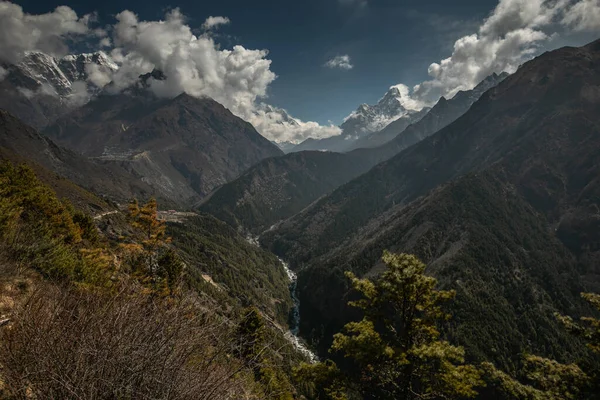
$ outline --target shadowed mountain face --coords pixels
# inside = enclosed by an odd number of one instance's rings
[[[457,331],[451,332],[480,358],[487,357],[510,369],[514,354],[524,350],[564,358],[559,345],[565,338],[551,316],[553,310],[575,314],[585,311],[577,295],[583,288],[597,291],[600,287],[597,263],[599,259],[598,214],[600,189],[600,41],[581,48],[565,48],[545,54],[526,64],[496,87],[488,91],[461,117],[445,128],[348,183],[264,235],[263,242],[301,271],[299,284],[302,300],[303,332],[317,340],[336,330],[347,316],[342,307],[346,284],[341,271],[350,268],[362,273],[377,273],[382,248],[414,252],[432,264],[431,271],[444,285],[458,290]],[[546,344],[528,344],[525,339],[536,332],[518,321],[532,317],[535,330],[545,325]],[[490,338],[485,347],[475,344],[476,334]],[[531,314],[540,309],[545,310],[537,321]]]
[[[183,94],[173,99],[162,100],[138,94],[102,95],[84,106],[61,118],[43,132],[58,143],[93,158],[120,165],[138,176],[163,196],[181,204],[191,204],[202,198],[216,187],[234,179],[249,167],[266,158],[282,155],[282,151],[262,136],[248,123],[235,116],[220,104],[209,98],[199,99]]]
[[[409,126],[418,122],[432,110],[429,108],[424,108],[420,111],[407,115],[392,122],[380,131],[377,131],[361,137],[352,143],[352,145],[348,147],[347,151],[362,148],[372,148],[380,146],[394,139],[397,135],[405,130]]]
[[[92,161],[72,151],[59,147],[50,140],[42,136],[34,129],[28,126],[6,111],[0,109],[0,158],[5,159],[18,163],[24,162],[34,165],[39,177],[55,189],[59,196],[68,198],[73,202],[86,207],[90,206],[94,208],[103,207],[97,198],[91,198],[87,192],[80,191],[71,181],[100,195],[121,202],[125,202],[136,196],[145,198],[155,194],[151,187],[142,182],[138,176],[133,176],[118,165],[112,165],[99,161]]]
[[[452,99],[448,100],[442,97],[434,107],[416,121],[408,124],[406,119],[400,119],[393,122],[381,131],[371,134],[366,140],[372,139],[370,143],[382,144],[377,147],[366,145],[353,151],[353,155],[370,160],[374,163],[385,161],[407,148],[432,135],[453,122],[469,110],[472,105],[488,90],[494,87],[505,79],[509,74],[503,73],[499,75],[495,74],[488,77],[473,89],[468,91],[462,91],[456,94]]]
[[[374,147],[385,142],[381,139],[375,134],[394,121],[408,125],[417,121],[425,115],[429,108],[418,111],[406,109],[402,104],[402,94],[397,87],[393,87],[374,105],[361,104],[340,126],[342,130],[341,135],[322,139],[316,139],[310,138],[294,147],[291,151],[302,151],[311,150],[344,152],[359,147]]]
[[[508,74],[494,75],[483,81],[472,91],[459,92],[452,100],[441,99],[433,109],[409,115],[421,120],[403,131],[412,120],[408,116],[398,119],[383,130],[359,139],[354,143],[378,143],[392,138],[401,132],[399,138],[383,146],[370,149],[363,149],[344,154],[328,152],[310,152],[292,153],[277,160],[268,160],[264,161],[235,181],[220,188],[215,195],[205,201],[201,209],[211,213],[235,226],[257,234],[267,229],[273,224],[294,215],[320,197],[367,171],[380,161],[387,159],[403,149],[427,137],[456,119],[465,112],[483,93],[503,80]]]
[[[367,170],[371,165],[358,158],[345,154],[313,151],[293,153],[281,157],[264,160],[249,170],[237,179],[223,186],[205,200],[199,210],[211,213],[234,227],[249,231],[254,234],[259,234],[276,223],[297,213],[314,201]]]

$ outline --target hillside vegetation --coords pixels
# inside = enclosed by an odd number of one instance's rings
[[[156,203],[151,201],[144,205],[132,203],[126,216],[102,217],[116,219],[99,224],[108,231],[98,230],[94,219],[59,199],[51,189],[39,181],[31,168],[3,162],[0,166],[0,232],[1,312],[4,316],[0,333],[0,380],[4,398],[144,398],[148,397],[170,399],[292,398],[293,389],[288,379],[293,363],[302,358],[283,337],[282,328],[270,323],[272,317],[236,302],[236,294],[245,292],[243,287],[222,291],[222,297],[229,298],[230,308],[222,308],[225,303],[197,284],[196,265],[186,265],[171,242],[164,223],[157,219]],[[280,285],[283,304],[290,305],[287,283],[272,275],[270,288],[263,287],[263,294]],[[249,294],[244,305],[250,307],[255,304],[275,315],[275,307]],[[229,264],[222,265],[208,252],[206,270],[233,267]],[[224,241],[215,251],[231,254],[238,250],[230,241]],[[250,316],[258,323],[245,327]],[[261,277],[254,279],[254,285],[261,285]],[[277,309],[283,315],[284,305]]]

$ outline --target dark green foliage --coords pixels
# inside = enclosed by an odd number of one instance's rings
[[[260,363],[260,357],[264,349],[265,343],[265,328],[263,319],[256,308],[253,307],[243,310],[243,315],[236,330],[236,336],[237,342],[236,349],[239,357],[244,360],[249,367],[253,368],[257,368]]]
[[[189,219],[182,224],[174,223],[168,225],[168,234],[172,236],[173,244],[180,252],[192,275],[196,276],[198,280],[202,280],[198,272],[209,275],[219,287],[216,291],[224,291],[240,305],[245,306],[253,305],[260,308],[265,314],[283,324],[287,324],[288,314],[292,304],[289,288],[289,280],[279,260],[272,254],[248,242],[229,226],[208,215],[201,215]]]
[[[437,326],[450,318],[442,309],[443,304],[454,296],[453,292],[435,290],[436,280],[424,275],[425,265],[412,255],[384,253],[383,261],[388,268],[377,281],[356,278],[351,272],[347,274],[361,298],[349,304],[361,309],[364,315],[361,321],[347,323],[341,333],[336,333],[330,352],[340,357],[337,367],[329,363],[314,366],[302,365],[298,375],[309,378],[317,371],[329,377],[329,382],[317,377],[316,385],[325,385],[325,389],[318,389],[333,399],[359,398],[376,400],[391,399],[454,399],[475,397],[474,387],[483,385],[477,367],[464,364],[464,350],[441,339]]]
[[[183,263],[177,254],[173,249],[167,249],[158,260],[158,268],[159,266],[158,274],[166,279],[169,290],[172,294],[176,288],[184,268]]]
[[[588,309],[578,296],[582,286],[571,255],[547,229],[547,221],[508,186],[491,174],[480,174],[467,177],[433,192],[429,196],[401,209],[392,217],[385,220],[385,229],[364,230],[359,236],[325,258],[318,259],[300,272],[298,284],[301,302],[301,331],[315,341],[325,340],[325,349],[330,343],[329,339],[354,314],[341,304],[348,290],[341,269],[346,268],[361,274],[376,275],[384,270],[377,258],[385,248],[413,253],[430,264],[428,272],[439,280],[441,287],[458,291],[451,308],[454,317],[445,330],[452,341],[465,347],[469,356],[478,361],[492,361],[501,369],[513,373],[521,369],[521,353],[538,354],[567,363],[591,357],[579,341],[564,332],[553,316],[554,310],[576,315],[586,314]]]
[[[48,277],[59,279],[67,278],[82,281],[93,280],[100,277],[87,264],[80,251],[84,248],[83,238],[92,243],[97,241],[97,235],[88,218],[74,211],[70,205],[59,200],[53,191],[39,181],[32,169],[26,166],[15,166],[5,161],[0,166],[0,208],[2,216],[0,218],[0,245],[4,253],[12,260],[32,267]]]

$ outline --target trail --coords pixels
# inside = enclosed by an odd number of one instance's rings
[[[120,211],[116,210],[112,210],[114,211],[109,211],[98,214],[92,218],[94,218],[94,220],[98,220],[108,215],[112,215],[117,213]]]

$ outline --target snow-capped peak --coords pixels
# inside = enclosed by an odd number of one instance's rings
[[[27,79],[31,80],[25,89],[35,90],[39,87],[52,87],[57,94],[61,95],[65,95],[70,91],[71,83],[59,66],[55,58],[44,53],[31,51],[26,53],[24,58],[16,66],[17,70]]]
[[[343,135],[356,138],[381,130],[390,123],[415,111],[406,108],[403,104],[403,90],[397,86],[391,86],[384,96],[374,105],[361,104],[355,111],[345,118],[344,123],[340,126],[343,130]]]
[[[87,82],[89,77],[90,68],[100,69],[103,73],[113,73],[119,68],[104,52],[100,52],[69,55],[59,58],[37,51],[31,51],[26,53],[24,58],[17,64],[9,67],[16,85],[21,90],[30,93],[41,92],[47,94],[53,92],[62,98],[68,98],[73,92],[73,84],[78,81]]]

